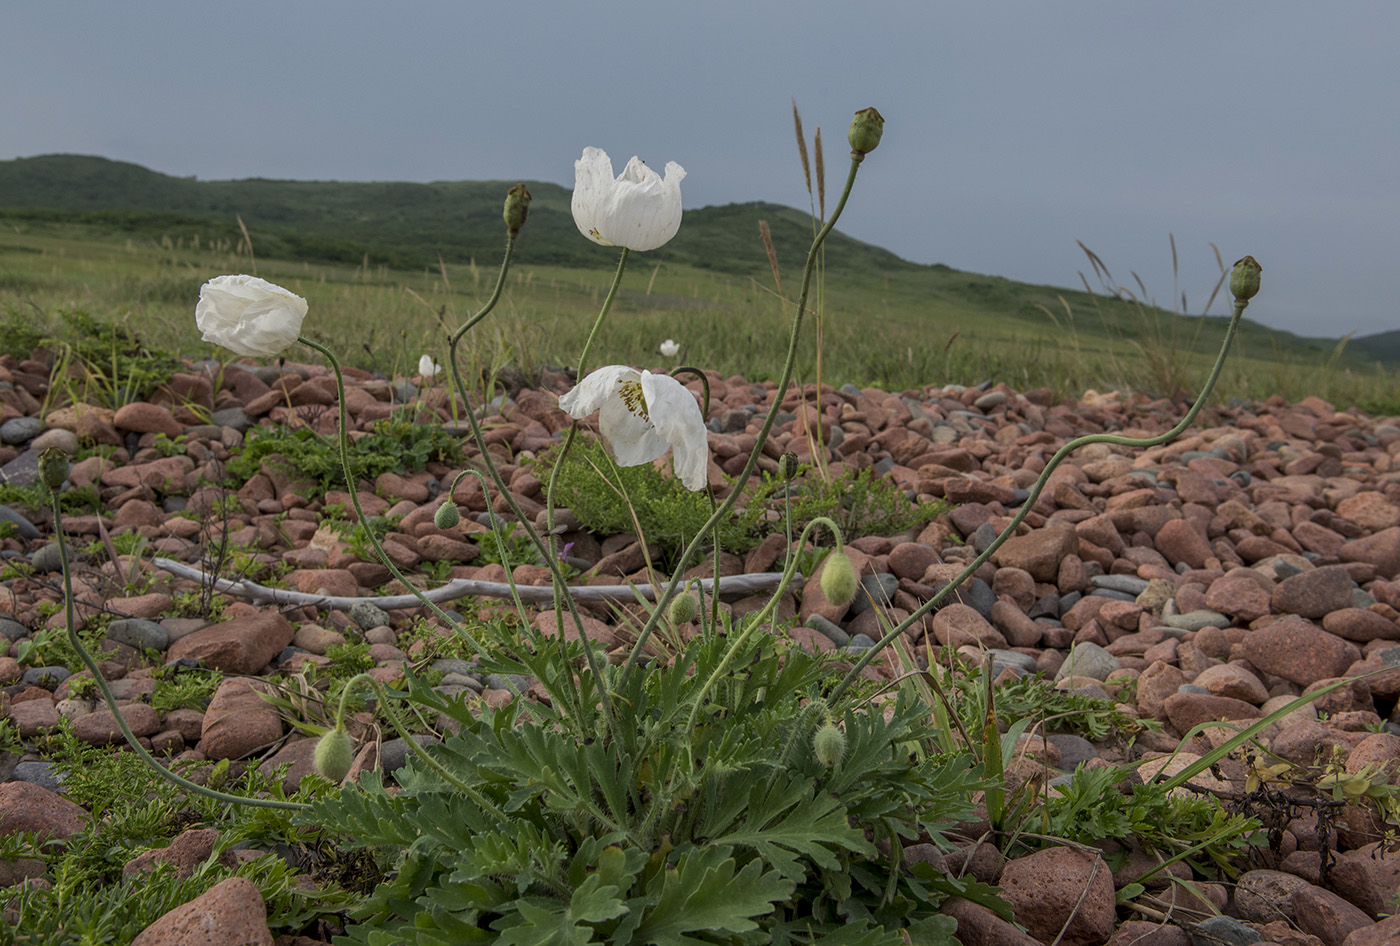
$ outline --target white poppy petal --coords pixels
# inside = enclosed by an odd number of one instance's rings
[[[706,429],[702,413],[693,394],[677,380],[667,375],[642,371],[641,376],[642,391],[646,399],[652,425],[673,449],[673,465],[677,475],[688,489],[697,490],[704,488],[706,482],[709,455]]]
[[[679,185],[686,172],[675,162],[668,162],[664,179],[634,156],[616,179],[612,178],[612,165],[606,154],[599,149],[586,147],[580,160],[575,163],[576,181],[571,207],[577,227],[589,239],[601,244],[623,246],[636,250],[655,249],[670,240],[678,230],[682,213]]]
[[[246,275],[226,275],[213,278],[202,286],[195,313],[197,327],[201,330],[203,340],[217,344],[238,354],[253,357],[274,357],[297,341],[308,307],[306,300],[284,288],[257,277]]]
[[[609,365],[591,372],[571,390],[561,397],[559,403],[561,409],[576,419],[581,419],[601,409],[608,400],[613,397],[621,381],[629,380],[640,380],[640,376],[634,369],[619,365]]]

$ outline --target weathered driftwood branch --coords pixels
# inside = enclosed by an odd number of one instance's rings
[[[234,581],[212,578],[201,570],[167,558],[154,557],[153,565],[177,576],[213,586],[214,590],[237,597],[289,606],[309,605],[343,611],[357,603],[370,603],[387,610],[418,607],[422,602],[414,595],[359,597],[320,595],[272,588],[245,580]],[[499,598],[511,598],[509,584],[463,579],[455,579],[439,587],[423,592],[424,597],[436,604],[472,595]],[[576,601],[636,601],[636,593],[648,600],[656,600],[656,588],[649,584],[568,586],[569,593]],[[745,595],[773,589],[781,582],[781,573],[772,572],[721,577],[719,585],[719,595]],[[552,587],[516,584],[516,589],[522,602],[529,604],[548,604],[554,601]],[[708,578],[700,581],[703,589],[708,593],[716,582]],[[801,586],[799,577],[794,580],[794,586]]]

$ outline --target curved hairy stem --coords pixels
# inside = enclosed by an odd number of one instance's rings
[[[814,238],[808,254],[790,335],[789,348],[773,399],[746,464],[734,480],[730,494],[718,507],[682,552],[674,568],[674,576],[658,599],[658,607],[640,633],[624,665],[619,687],[623,689],[634,671],[647,640],[654,631],[665,608],[680,586],[680,577],[709,533],[732,510],[754,469],[781,407],[783,393],[792,377],[795,366],[800,330],[803,323],[813,273],[821,246],[839,219],[852,189],[863,155],[853,155],[849,172],[840,199],[827,222]]]
[[[1204,405],[1219,377],[1248,300],[1236,300],[1234,310],[1219,352],[1202,390],[1189,410],[1178,423],[1166,432],[1154,437],[1140,439],[1111,434],[1096,434],[1084,436],[1071,441],[1060,448],[1045,466],[1016,515],[986,549],[933,597],[892,629],[860,657],[829,697],[833,702],[839,699],[869,663],[887,646],[902,633],[940,605],[945,597],[975,573],[1015,531],[1034,506],[1055,468],[1074,451],[1093,443],[1104,443],[1137,448],[1148,448],[1170,442],[1190,426]]]

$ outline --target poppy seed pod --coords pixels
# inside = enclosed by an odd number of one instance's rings
[[[788,451],[782,454],[778,461],[779,474],[786,481],[790,481],[796,477],[800,469],[800,462],[796,452]]]
[[[443,502],[434,513],[434,524],[437,528],[445,530],[450,529],[459,524],[461,517],[458,508],[454,502],[450,500]]]
[[[338,727],[324,734],[317,744],[313,754],[313,763],[316,771],[324,777],[333,782],[340,782],[349,771],[353,762],[354,748],[351,738],[345,730]]]
[[[38,458],[38,465],[40,478],[51,491],[57,492],[69,475],[70,463],[67,453],[57,447],[49,447],[41,452]]]
[[[531,196],[524,183],[520,183],[509,189],[505,202],[503,214],[504,221],[510,233],[514,235],[521,229],[527,220]]]
[[[821,592],[828,603],[839,607],[849,604],[855,597],[858,580],[855,570],[848,556],[842,550],[834,550],[828,557],[823,567],[820,582]]]
[[[1260,288],[1260,275],[1263,269],[1252,256],[1246,256],[1235,263],[1230,278],[1230,290],[1237,301],[1247,301],[1257,294]]]
[[[879,145],[883,131],[884,119],[874,107],[869,107],[856,112],[848,131],[848,140],[854,154],[863,155],[873,151]]]

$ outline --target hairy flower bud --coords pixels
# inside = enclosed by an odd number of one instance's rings
[[[831,768],[838,764],[844,755],[846,744],[846,738],[844,733],[833,721],[829,720],[815,732],[813,739],[813,748],[814,754],[819,764],[827,768]]]
[[[822,569],[820,584],[822,593],[827,602],[838,607],[849,604],[855,597],[858,580],[855,570],[848,556],[842,550],[835,550],[829,554]]]
[[[333,782],[340,782],[349,771],[353,762],[354,748],[350,735],[343,729],[338,727],[328,732],[318,741],[313,754],[313,762],[315,770],[324,777]]]
[[[455,527],[461,520],[460,513],[455,503],[449,499],[439,506],[434,515],[434,524],[437,528],[445,530]]]
[[[864,155],[874,150],[879,145],[883,131],[884,119],[873,106],[856,112],[848,130],[848,138],[853,154]]]
[[[684,624],[692,620],[696,615],[698,608],[695,596],[688,592],[681,592],[674,597],[669,608],[669,617],[673,624]]]
[[[1230,278],[1230,289],[1236,300],[1246,302],[1256,295],[1260,288],[1260,275],[1263,269],[1252,256],[1246,256],[1235,263]]]
[[[779,474],[786,481],[790,481],[796,477],[800,468],[800,463],[797,454],[791,451],[787,451],[781,455],[778,461]]]
[[[523,227],[528,217],[529,205],[532,198],[524,183],[520,183],[509,189],[505,202],[503,215],[504,221],[510,233],[514,235]]]
[[[70,463],[67,453],[58,447],[49,447],[41,452],[38,458],[38,466],[41,479],[50,490],[57,492],[69,475]]]

